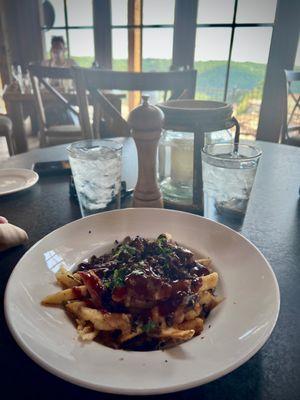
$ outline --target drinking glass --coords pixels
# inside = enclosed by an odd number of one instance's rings
[[[252,145],[240,144],[234,146],[234,144],[212,144],[204,146],[202,153],[203,186],[204,198],[204,216],[230,226],[235,229],[239,229],[242,225],[247,208],[250,195],[255,178],[258,164],[262,153],[260,149]]]
[[[118,208],[120,199],[121,177],[122,145],[116,141],[110,140],[91,139],[75,142],[68,146],[69,158],[75,185],[82,216],[90,215],[103,210],[111,203],[115,201]]]

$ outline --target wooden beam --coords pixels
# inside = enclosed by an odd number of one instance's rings
[[[102,69],[112,69],[112,46],[111,23],[111,4],[110,0],[93,0],[93,13],[94,35],[95,59]]]
[[[300,0],[278,0],[274,25],[270,48],[269,56],[264,87],[263,97],[260,114],[259,124],[257,134],[257,139],[275,142],[279,141],[282,119],[284,93],[286,89],[284,69],[293,70],[296,54],[300,28],[299,24],[300,8]]]
[[[10,59],[12,63],[20,64],[23,67],[27,67],[30,62],[35,62],[43,60],[43,52],[41,26],[41,16],[40,9],[41,5],[40,0],[27,0],[21,2],[17,0],[4,0],[1,5],[1,12],[3,12],[3,23],[5,32],[7,36],[8,50],[10,55]]]
[[[26,68],[30,62],[39,62],[43,60],[43,47],[42,43],[41,20],[41,9],[40,11],[41,4],[40,0],[28,0],[25,2],[21,2],[17,1],[17,22],[13,22],[18,24],[19,32],[19,44],[21,56],[21,65]]]
[[[19,49],[19,43],[18,39],[20,35],[19,34],[19,29],[16,19],[17,12],[16,1],[14,0],[10,1],[2,0],[1,5],[1,13],[3,28],[7,46],[7,51],[9,55],[9,59],[11,63],[16,63],[21,64],[21,55]]]
[[[128,31],[128,70],[132,72],[142,72],[142,28],[129,28]],[[143,0],[128,0],[128,25],[142,25],[143,5]],[[129,111],[135,107],[140,103],[140,92],[130,92],[129,95]]]
[[[4,24],[2,20],[3,16],[3,13],[0,13],[0,74],[1,78],[2,86],[9,84],[11,79],[10,63],[9,58],[8,47],[6,34],[4,28]],[[0,0],[0,8],[2,9],[3,4],[3,0]]]
[[[173,32],[173,66],[175,69],[179,67],[186,67],[193,68],[194,62],[195,43],[196,31],[197,10],[198,6],[198,0],[176,0],[175,7],[174,34]]]

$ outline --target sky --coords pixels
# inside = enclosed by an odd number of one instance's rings
[[[272,32],[272,28],[265,27],[263,28],[237,28],[235,32],[232,59],[236,61],[250,61],[262,63],[267,63],[268,54]],[[231,28],[198,28],[196,35],[195,60],[226,60],[228,56],[231,32]],[[173,35],[173,28],[144,28],[143,33],[143,58],[165,58],[170,59],[172,55]],[[239,0],[237,12],[237,22],[244,23],[251,22],[272,23],[274,19],[277,0]],[[232,23],[234,0],[199,0],[197,19],[197,23]],[[143,0],[144,7],[143,14],[143,24],[174,24],[174,10],[175,0]],[[92,0],[67,0],[69,25],[92,25]],[[72,56],[93,56],[93,30],[70,30],[70,48]],[[127,29],[114,28],[112,33],[113,51],[113,58],[127,58]],[[112,8],[112,25],[123,25],[127,23],[127,0],[111,0]],[[64,25],[63,0],[50,0],[56,9],[56,17],[55,26]],[[64,34],[64,32],[51,30],[46,35],[48,47],[53,34]],[[300,65],[300,51],[298,51],[297,61],[296,65]]]

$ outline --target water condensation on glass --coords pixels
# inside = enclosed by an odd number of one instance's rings
[[[121,150],[111,149],[107,147],[97,147],[93,148],[82,148],[76,149],[76,153],[70,154],[70,161],[77,193],[83,214],[99,210],[105,208],[114,198],[120,192],[121,180]]]

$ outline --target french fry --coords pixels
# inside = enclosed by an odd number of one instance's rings
[[[170,281],[170,292],[162,289],[163,295],[157,287],[152,287],[151,279],[144,296],[139,294],[139,287],[134,291],[134,286],[140,286],[140,280],[127,281],[127,275],[131,273],[131,263],[125,270],[126,264],[113,250],[111,254],[106,254],[96,262],[98,258],[94,255],[85,270],[72,273],[62,266],[56,274],[56,278],[63,290],[45,297],[41,303],[45,305],[63,305],[66,311],[76,324],[79,339],[86,341],[91,341],[98,337],[102,344],[115,348],[127,348],[132,345],[138,349],[139,345],[164,346],[170,347],[190,339],[194,336],[200,334],[203,329],[205,320],[211,310],[223,300],[216,296],[213,289],[218,285],[218,273],[212,271],[210,258],[200,258],[195,261],[208,269],[208,275],[201,276],[201,287],[194,294],[194,286],[191,286],[192,292],[185,292],[185,281],[183,287],[183,296],[177,298],[177,291],[180,286],[173,286]],[[121,250],[147,269],[152,266],[152,261],[148,263],[147,240],[153,247],[149,247],[149,253],[160,265],[162,256],[172,256],[173,250],[182,262],[182,267],[190,274],[185,278],[190,282],[196,277],[190,267],[195,258],[191,251],[187,251],[183,261],[176,252],[180,247],[170,234],[166,233],[160,239],[150,240],[137,237],[133,240],[128,236],[120,244]],[[162,276],[161,280],[175,280],[175,276],[171,278],[166,271],[166,277]],[[110,312],[106,310],[116,310],[121,303],[123,312]],[[106,303],[111,297],[112,302],[111,307]],[[146,258],[140,262],[142,253]],[[137,341],[127,342],[137,337]],[[171,262],[166,270],[172,268]],[[154,245],[158,241],[159,249]]]
[[[194,335],[195,334],[195,330],[191,329],[187,330],[183,330],[176,328],[171,328],[164,329],[159,332],[161,333],[156,333],[150,335],[154,337],[160,337],[158,338],[164,339],[184,341],[191,339]]]
[[[159,312],[159,311],[157,306],[151,310],[151,318],[154,323],[161,326],[163,328],[167,326],[166,324],[165,317],[161,316]]]
[[[211,259],[209,258],[204,258],[200,259],[197,259],[196,262],[206,267],[209,267],[211,263]]]
[[[81,321],[88,321],[92,323],[96,330],[103,331],[108,331],[121,330],[123,334],[129,333],[131,329],[131,324],[130,319],[127,314],[119,313],[111,313],[103,312],[97,309],[93,309],[84,305],[84,302],[73,302],[66,304],[66,309],[77,316]]]
[[[166,232],[165,233],[167,241],[172,241],[172,235],[170,233]]]
[[[136,331],[128,333],[122,334],[119,339],[121,343],[123,343],[133,338],[142,334],[143,333],[142,329],[137,329]]]
[[[91,331],[92,332],[87,332],[84,330],[82,331],[78,331],[80,339],[84,341],[90,341],[94,340],[97,335],[98,335],[99,331],[95,330]]]
[[[83,298],[83,297],[87,296],[88,292],[85,286],[83,285],[81,286],[74,286],[76,287],[66,289],[53,294],[47,296],[42,300],[42,304],[45,305],[59,305],[67,301]]]
[[[202,284],[199,290],[200,292],[215,288],[217,286],[218,280],[218,273],[214,272],[213,273],[201,277],[202,279]]]
[[[179,306],[174,313],[174,324],[178,324],[182,322],[183,322],[185,315],[184,310],[184,306]]]
[[[190,320],[192,320],[199,316],[200,313],[202,309],[202,306],[198,303],[197,302],[194,308],[195,309],[190,310],[184,314],[184,319],[185,321]]]
[[[210,292],[206,291],[200,293],[200,297],[199,301],[200,305],[208,304],[212,301],[214,297]]]
[[[84,341],[90,341],[94,340],[97,335],[98,335],[99,331],[95,330],[93,326],[90,324],[87,325],[83,324],[79,321],[78,321],[79,323],[77,327],[77,329],[80,339]]]
[[[213,295],[209,292],[202,292],[201,296],[200,297],[200,302],[203,307],[205,307],[206,312],[207,311],[210,311],[218,305],[223,299],[222,297]]]
[[[178,325],[178,329],[181,329],[185,331],[194,330],[195,332],[195,334],[199,334],[203,329],[204,322],[203,319],[199,318],[195,318],[195,319],[187,321],[185,321],[182,323]]]
[[[66,310],[70,312],[76,316],[77,316],[80,308],[84,306],[87,306],[87,304],[84,300],[76,301],[76,300],[66,304]],[[77,324],[79,324],[79,322],[82,322],[79,318],[78,321],[76,319]]]
[[[59,271],[56,274],[56,278],[59,283],[64,287],[67,288],[71,288],[75,286],[78,286],[82,284],[82,280],[78,278],[80,277],[79,274],[73,274],[69,272],[63,267],[61,267]]]

